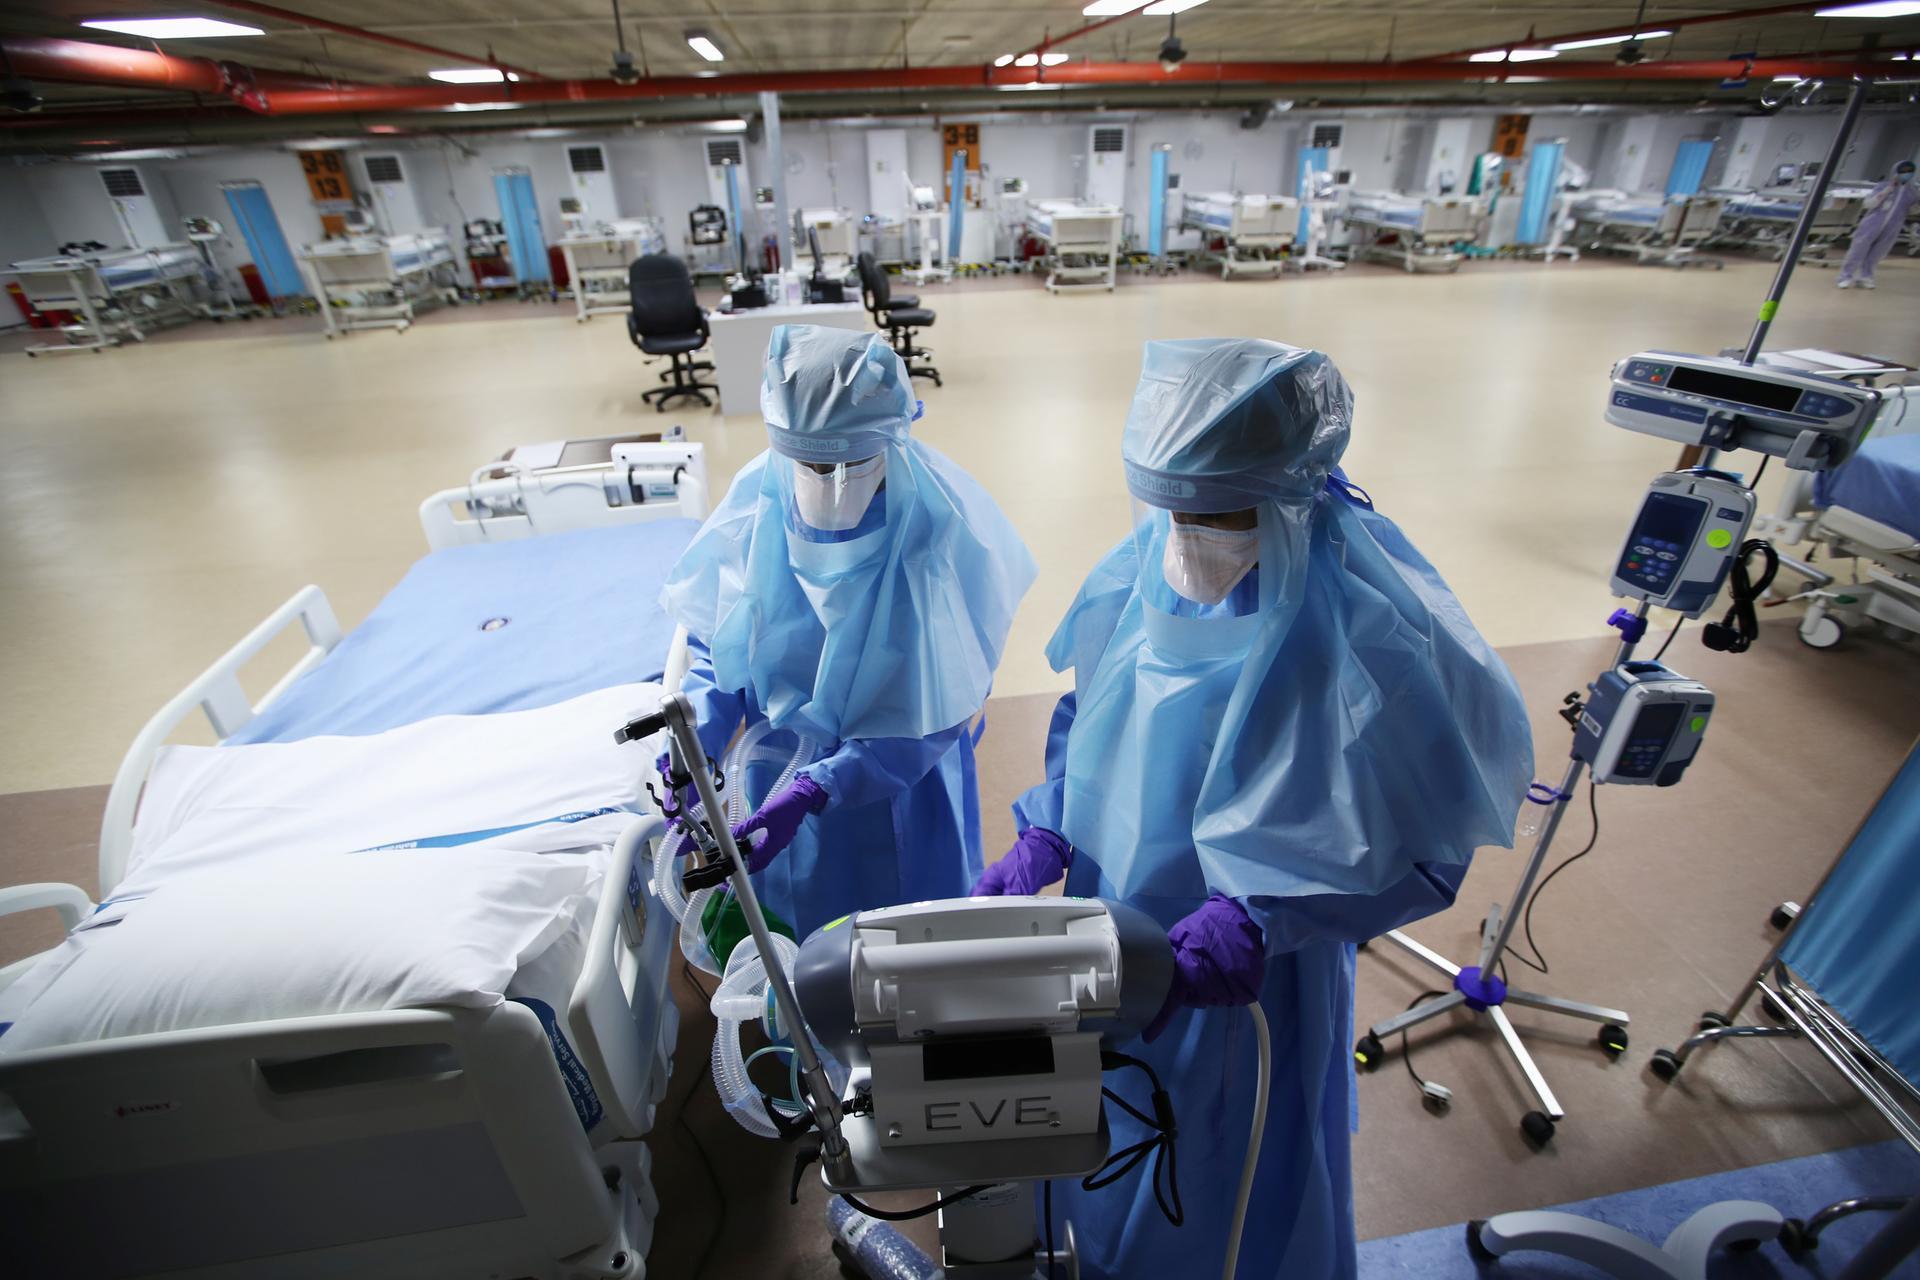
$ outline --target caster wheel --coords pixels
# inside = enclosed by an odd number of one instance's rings
[[[1357,1043],[1354,1052],[1354,1058],[1357,1066],[1366,1071],[1375,1070],[1384,1057],[1384,1047],[1378,1038],[1370,1032]]]
[[[1650,1070],[1661,1081],[1671,1081],[1678,1075],[1681,1065],[1679,1058],[1671,1050],[1659,1049],[1652,1056],[1649,1063]]]
[[[38,358],[39,352],[30,350],[26,353],[29,359]]]
[[[1703,1032],[1729,1027],[1731,1023],[1722,1015],[1716,1012],[1708,1012],[1702,1014],[1697,1025],[1699,1030]]]
[[[1817,1247],[1818,1240],[1807,1232],[1804,1220],[1796,1218],[1789,1218],[1784,1221],[1779,1231],[1778,1240],[1782,1247],[1791,1257],[1800,1258]]]
[[[1625,1052],[1630,1042],[1626,1029],[1616,1024],[1608,1023],[1601,1028],[1597,1037],[1600,1046],[1611,1058],[1616,1058]]]
[[[1798,909],[1795,904],[1783,903],[1775,908],[1770,915],[1769,921],[1773,928],[1780,931],[1785,931],[1797,917]]]
[[[1535,1111],[1526,1114],[1521,1121],[1521,1130],[1526,1139],[1537,1149],[1545,1146],[1553,1138],[1556,1127],[1555,1122],[1543,1112]]]
[[[1475,1260],[1490,1261],[1497,1257],[1486,1245],[1483,1238],[1483,1230],[1486,1225],[1486,1220],[1472,1220],[1466,1224],[1465,1232],[1468,1251]]]
[[[1805,620],[1797,633],[1804,644],[1817,649],[1831,649],[1842,643],[1846,635],[1846,629],[1843,623],[1829,614],[1820,618]]]

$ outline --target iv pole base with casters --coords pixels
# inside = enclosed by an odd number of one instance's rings
[[[1356,1062],[1370,1070],[1384,1057],[1383,1039],[1464,1007],[1491,1020],[1505,1047],[1526,1078],[1541,1108],[1523,1116],[1521,1131],[1537,1149],[1550,1141],[1566,1113],[1505,1012],[1508,1004],[1600,1023],[1598,1043],[1612,1057],[1627,1048],[1629,1015],[1622,1010],[1510,988],[1496,973],[1540,876],[1564,812],[1588,765],[1578,754],[1569,763],[1543,827],[1513,891],[1509,907],[1494,903],[1483,926],[1481,948],[1475,966],[1460,967],[1397,929],[1383,936],[1449,978],[1452,988],[1446,995],[1374,1024],[1355,1048]],[[1644,632],[1648,606],[1643,601],[1634,613],[1618,611],[1608,621],[1623,633],[1614,661],[1615,667],[1629,658]]]

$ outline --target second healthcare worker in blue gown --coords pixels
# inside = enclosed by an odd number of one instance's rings
[[[1066,874],[1066,893],[1124,899],[1168,925],[1177,963],[1172,995],[1136,1052],[1157,1069],[1177,1114],[1177,1177],[1186,1224],[1176,1231],[1157,1207],[1150,1163],[1101,1191],[1063,1180],[1052,1187],[1056,1233],[1071,1218],[1089,1277],[1219,1276],[1248,1135],[1256,1070],[1251,1018],[1241,1006],[1258,999],[1273,1033],[1270,1106],[1238,1275],[1349,1280],[1356,1274],[1350,1160],[1353,944],[1449,905],[1477,845],[1506,844],[1533,765],[1529,727],[1515,684],[1431,566],[1335,469],[1348,440],[1352,396],[1324,354],[1259,340],[1151,342],[1122,443],[1136,529],[1090,575],[1047,650],[1054,668],[1075,674],[1054,715],[1046,752],[1047,779],[1016,804],[1020,840],[975,891],[1028,894]],[[1112,1107],[1116,1152],[1144,1138],[1142,1127]]]
[[[682,686],[694,705],[704,749],[716,759],[738,725],[762,720],[821,744],[813,761],[740,826],[762,900],[803,935],[851,910],[964,894],[982,865],[971,722],[986,698],[1016,606],[1036,574],[1033,559],[998,507],[971,477],[908,433],[918,409],[903,362],[879,335],[811,325],[784,325],[772,333],[761,400],[771,448],[747,464],[668,578],[663,604],[695,641],[696,662]]]

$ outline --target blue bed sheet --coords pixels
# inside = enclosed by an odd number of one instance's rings
[[[436,715],[504,712],[543,706],[616,684],[660,678],[675,629],[657,603],[666,576],[699,526],[692,520],[670,519],[443,550],[424,557],[324,662],[293,685],[230,743],[287,742],[323,734],[356,736],[380,732]]]
[[[1920,540],[1920,433],[1868,440],[1842,467],[1815,475],[1814,500],[1819,507],[1838,506],[1896,528]]]

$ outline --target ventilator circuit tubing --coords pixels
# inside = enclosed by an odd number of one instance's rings
[[[767,967],[751,939],[743,939],[733,950],[726,967],[726,975],[709,1004],[717,1022],[711,1053],[711,1068],[716,1091],[729,1114],[747,1131],[766,1138],[780,1137],[762,1104],[763,1092],[752,1082],[741,1046],[741,1030],[748,1021],[761,1020],[772,1050],[794,1055],[793,1046],[780,1043],[786,1038],[775,1008],[769,998]],[[782,935],[773,935],[775,960],[785,970],[790,970],[798,956],[798,945]],[[805,1114],[805,1106],[795,1097],[784,1110],[794,1116]]]
[[[689,831],[676,830],[656,848],[653,867],[653,884],[656,895],[677,923],[682,924],[681,945],[687,960],[707,973],[720,974],[720,966],[711,955],[700,925],[707,905],[713,894],[724,891],[724,886],[703,888],[688,897],[681,882],[681,860],[692,851],[694,840]],[[750,726],[724,755],[720,772],[726,783],[723,820],[730,830],[748,818],[747,768],[763,740],[777,731],[770,721],[762,720]],[[800,769],[812,761],[816,748],[812,738],[796,733],[794,748],[766,795],[775,795],[791,783]],[[696,801],[686,814],[689,825],[705,819],[704,806]]]
[[[1270,1071],[1270,1031],[1261,1006],[1256,1002],[1248,1006],[1254,1024],[1258,1062],[1254,1108],[1248,1146],[1227,1245],[1223,1280],[1234,1280],[1242,1237],[1262,1143],[1267,1115]]]

